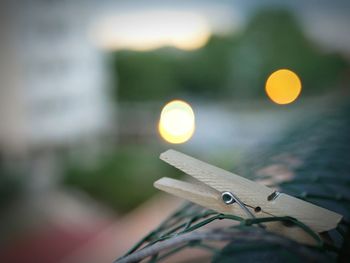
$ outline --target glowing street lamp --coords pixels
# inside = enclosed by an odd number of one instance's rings
[[[195,130],[195,118],[194,113],[190,105],[183,101],[179,100],[175,100],[166,104],[163,108],[161,112],[158,128],[160,134],[162,138],[168,142],[175,144],[183,143],[189,140],[192,136]]]
[[[291,103],[297,99],[301,92],[302,87],[301,82],[297,74],[290,70],[286,69],[281,69],[272,73],[266,81],[265,90],[268,96],[271,100],[277,104],[287,104]]]

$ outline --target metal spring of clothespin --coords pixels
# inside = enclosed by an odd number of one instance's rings
[[[229,191],[225,191],[221,193],[221,197],[223,202],[227,205],[235,203],[237,203],[248,216],[252,218],[256,218],[255,217],[246,207],[240,200],[240,199],[231,192]]]
[[[227,205],[237,203],[248,216],[255,219],[256,218],[253,213],[251,213],[240,199],[230,191],[225,191],[221,193],[221,198],[223,202]],[[262,209],[260,207],[256,207],[254,211],[258,212]],[[261,225],[263,224],[258,223],[257,226],[258,226],[265,229],[265,226]]]

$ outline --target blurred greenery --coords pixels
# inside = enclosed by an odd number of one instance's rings
[[[240,33],[222,36],[213,35],[202,49],[191,51],[183,51],[172,48],[164,48],[152,51],[142,52],[124,50],[114,53],[113,66],[116,78],[114,91],[116,99],[126,101],[164,100],[191,95],[204,98],[255,98],[264,95],[264,83],[269,74],[280,68],[287,68],[296,72],[302,79],[305,94],[312,94],[336,87],[342,73],[350,64],[338,54],[326,54],[318,48],[317,43],[313,43],[306,37],[297,21],[288,11],[277,9],[261,10],[251,17],[244,30]]]
[[[229,85],[233,87],[240,87],[240,89],[235,88],[236,93],[242,96],[252,97],[256,95],[264,95],[264,84],[267,77],[274,71],[281,68],[286,68],[291,69],[297,73],[302,80],[304,89],[302,94],[310,94],[334,87],[342,72],[347,66],[346,61],[336,54],[325,54],[320,51],[315,43],[310,42],[306,37],[295,19],[289,12],[282,10],[268,10],[261,11],[252,17],[245,30],[242,34],[238,36],[239,40],[237,45],[232,54],[232,65]]]
[[[135,207],[146,200],[154,194],[156,190],[153,186],[153,182],[162,176],[179,177],[180,172],[173,168],[159,161],[159,153],[163,151],[153,146],[134,146],[121,146],[116,150],[100,158],[99,162],[90,166],[80,164],[74,160],[67,164],[65,173],[64,182],[66,185],[78,187],[96,199],[105,203],[119,212],[125,212]]]
[[[10,205],[21,193],[23,189],[23,180],[18,176],[14,173],[9,171],[6,169],[0,164],[0,205],[1,209],[3,209]]]

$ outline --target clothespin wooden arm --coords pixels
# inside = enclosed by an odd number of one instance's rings
[[[221,193],[213,188],[208,187],[204,185],[199,182],[190,182],[192,183],[177,180],[170,178],[164,177],[154,182],[154,186],[159,189],[166,192],[190,201],[199,205],[218,212],[228,214],[233,214],[243,218],[248,218],[247,214],[240,208],[238,204],[234,204],[226,205],[221,199]],[[269,215],[262,212],[257,215],[257,217],[268,217]],[[252,213],[254,213],[254,209],[247,207]]]

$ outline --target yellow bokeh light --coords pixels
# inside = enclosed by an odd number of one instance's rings
[[[189,140],[192,136],[194,132],[195,128],[195,118],[193,110],[189,104],[183,101],[179,100],[175,100],[166,104],[163,108],[161,113],[159,122],[158,127],[159,132],[162,138],[168,142],[175,144],[183,143]]]
[[[278,104],[287,104],[291,103],[297,99],[300,94],[302,87],[301,82],[297,74],[290,70],[286,69],[281,69],[272,73],[266,81],[265,90],[269,98],[274,102]]]

